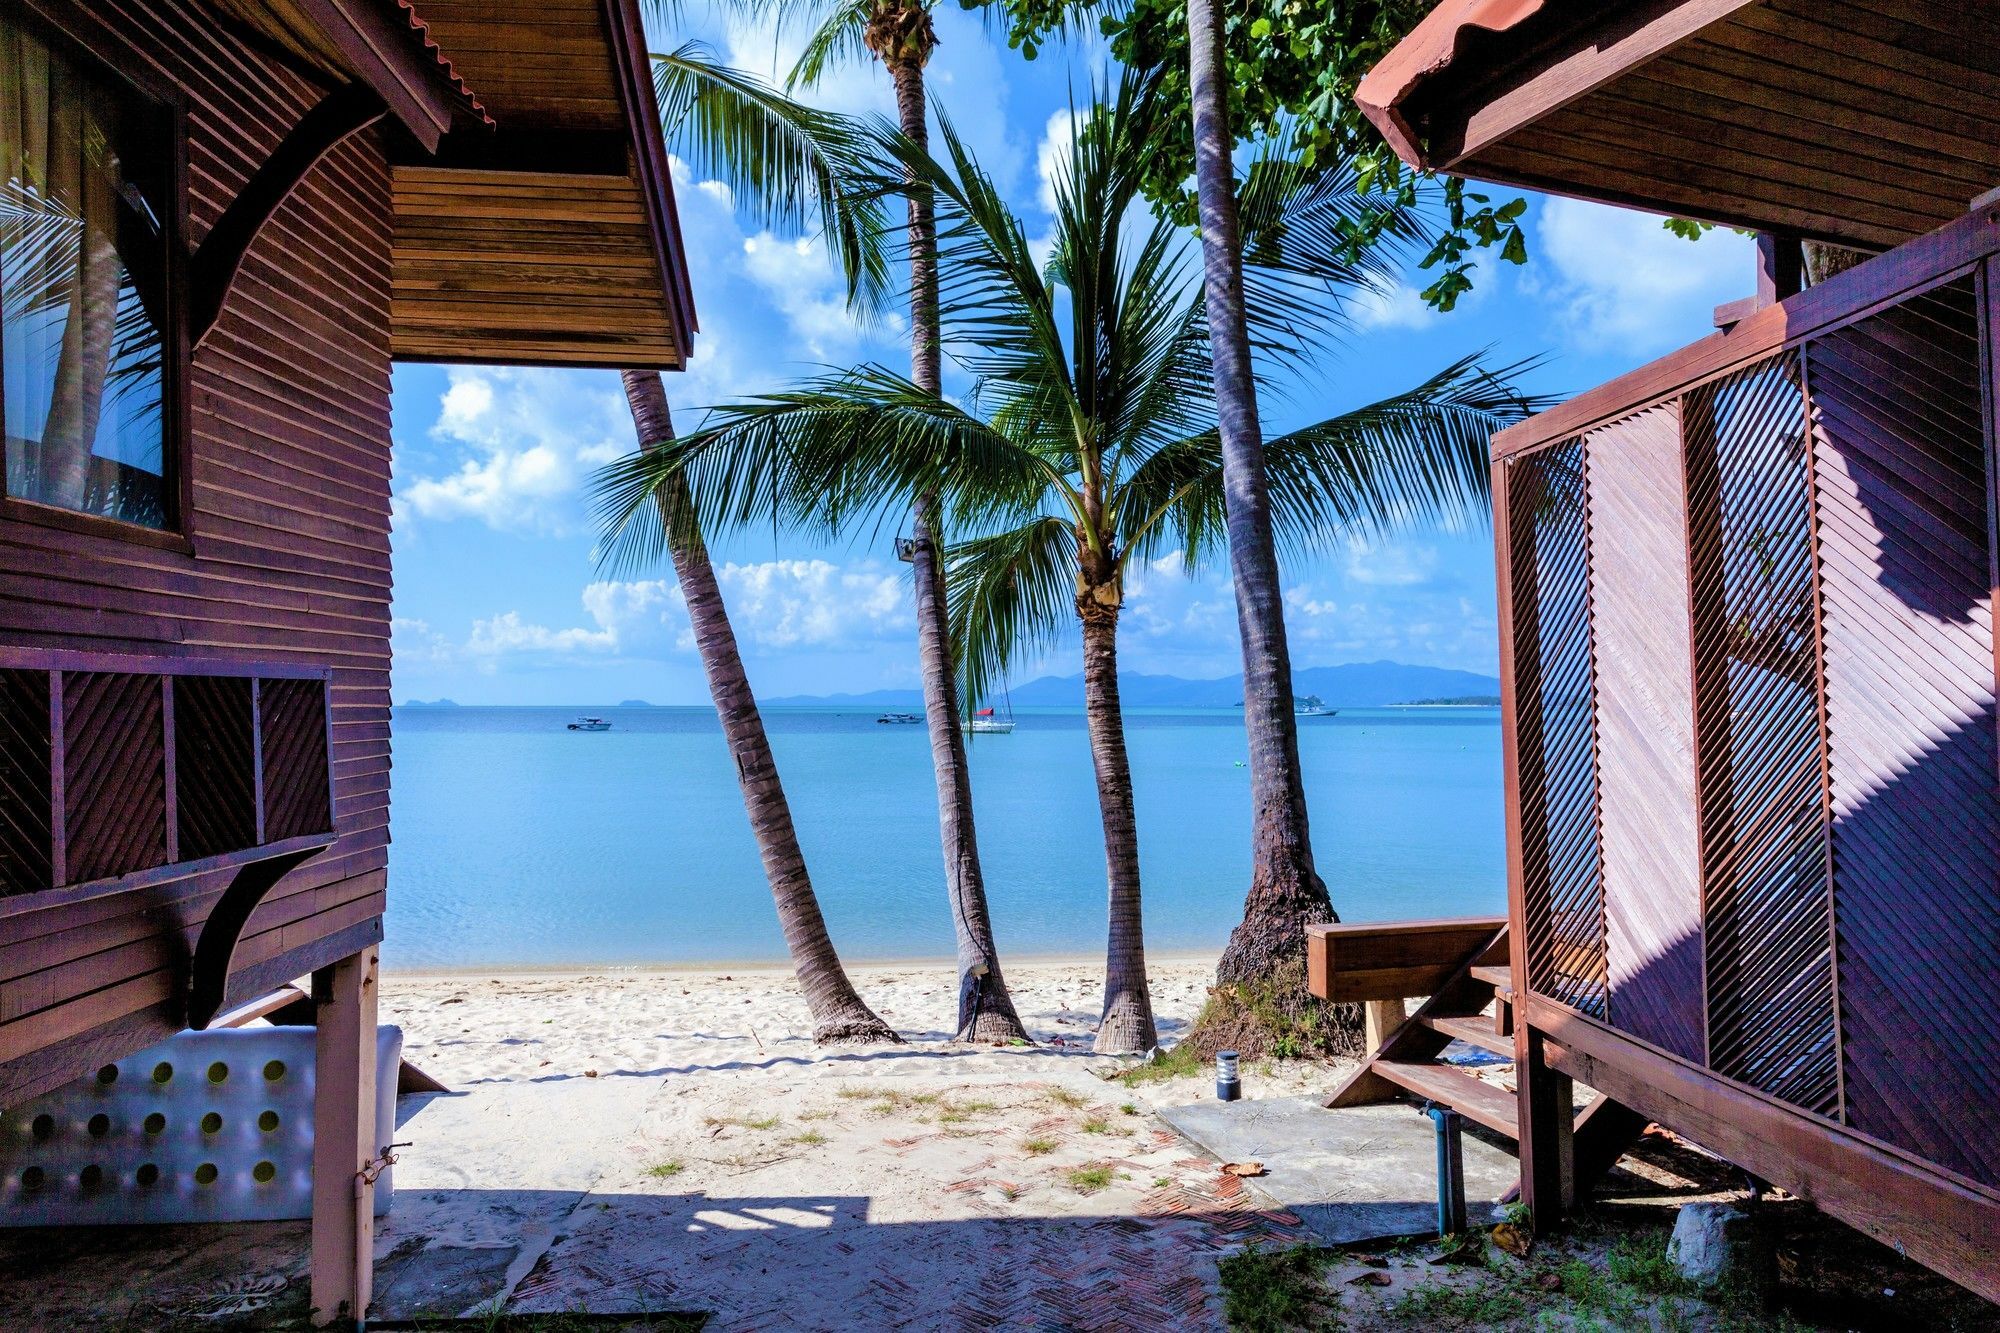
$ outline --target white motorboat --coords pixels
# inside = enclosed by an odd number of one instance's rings
[[[880,715],[875,721],[879,724],[890,724],[909,725],[922,723],[924,719],[921,714],[892,712]]]
[[[605,732],[612,729],[612,723],[605,718],[592,716],[584,716],[578,718],[567,725],[567,730],[582,732]]]
[[[1338,709],[1328,708],[1318,695],[1303,695],[1295,699],[1294,714],[1298,717],[1329,717],[1337,715]]]

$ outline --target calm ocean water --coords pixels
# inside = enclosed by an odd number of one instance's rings
[[[398,708],[394,720],[394,822],[385,964],[393,968],[782,960],[783,944],[714,712],[704,708],[614,708],[611,733],[569,733],[573,708]],[[1498,714],[1495,709],[1357,710],[1299,722],[1316,855],[1343,918],[1365,920],[1502,911],[1505,899]],[[924,727],[877,725],[873,711],[771,710],[766,719],[813,877],[836,944],[848,960],[951,956],[955,945],[944,898],[931,765]],[[1080,711],[1021,712],[1013,735],[971,738],[978,831],[1002,957],[1100,952],[1105,934],[1105,877],[1088,746]],[[1163,951],[1219,949],[1239,915],[1248,873],[1248,773],[1239,711],[1133,711],[1125,715],[1137,798],[1148,948]]]

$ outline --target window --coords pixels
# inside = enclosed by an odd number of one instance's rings
[[[0,417],[4,417],[5,495],[10,499],[162,529],[175,525],[168,369],[175,361],[167,281],[175,203],[174,109],[156,102],[8,14],[0,14]]]

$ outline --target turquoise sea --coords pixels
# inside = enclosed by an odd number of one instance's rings
[[[782,960],[783,944],[716,719],[709,708],[589,709],[614,721],[610,733],[569,733],[564,725],[584,709],[420,707],[395,710],[390,905],[383,961],[392,968],[725,962]],[[1501,776],[1497,709],[1352,710],[1299,722],[1317,860],[1346,920],[1497,912],[1505,908]],[[877,724],[872,710],[768,709],[767,726],[835,945],[848,960],[950,957],[955,945],[944,899],[931,764],[924,727]],[[1104,945],[1105,879],[1088,744],[1080,711],[1019,712],[1014,734],[970,738],[978,831],[1002,957],[1098,953]],[[1248,875],[1248,774],[1240,710],[1128,711],[1125,721],[1136,787],[1148,948],[1163,952],[1219,949],[1238,917]]]

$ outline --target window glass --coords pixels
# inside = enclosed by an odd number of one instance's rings
[[[0,14],[0,414],[4,415],[7,496],[161,528],[173,518],[168,485],[163,363],[172,167],[172,114]]]

